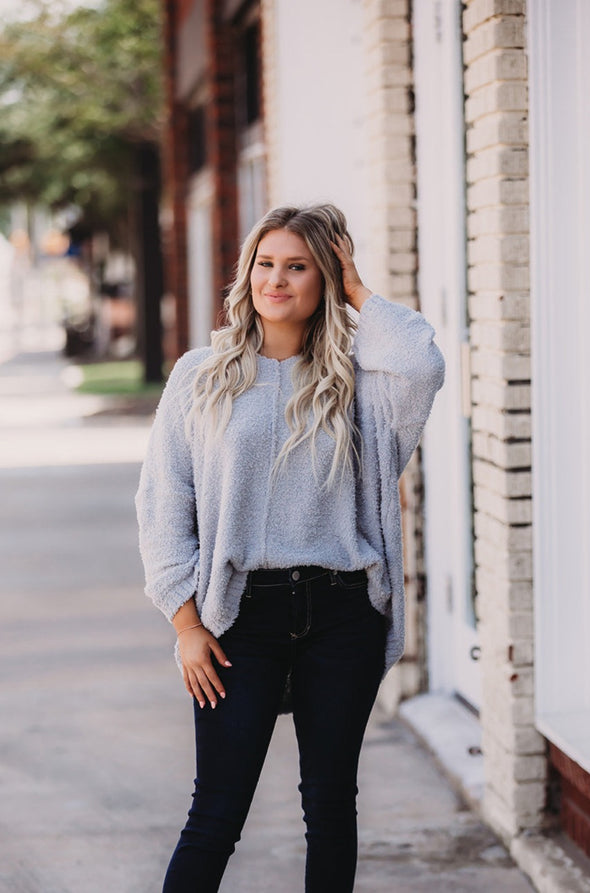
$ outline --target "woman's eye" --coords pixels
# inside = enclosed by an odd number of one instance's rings
[[[305,265],[297,263],[289,265],[289,269],[296,271],[305,271]],[[266,268],[272,268],[273,264],[271,261],[258,261],[256,265]]]

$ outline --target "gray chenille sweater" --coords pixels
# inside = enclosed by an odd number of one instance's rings
[[[298,445],[276,472],[276,458],[290,433],[283,410],[293,392],[292,373],[297,357],[279,361],[259,356],[256,384],[234,401],[232,415],[222,438],[205,437],[200,425],[185,426],[195,375],[212,348],[193,349],[180,358],[170,376],[155,417],[136,499],[140,536],[140,548],[146,575],[146,593],[169,620],[193,595],[204,625],[217,637],[235,622],[249,570],[317,565],[336,570],[367,570],[370,602],[388,619],[386,670],[401,657],[404,644],[404,601],[401,527],[398,479],[418,442],[444,375],[444,360],[433,340],[434,330],[419,313],[374,294],[362,305],[354,347],[355,385],[355,419],[362,438],[361,469],[346,471],[331,489],[321,486],[331,467],[335,441],[323,431],[317,437],[317,457],[313,465],[309,442]]]

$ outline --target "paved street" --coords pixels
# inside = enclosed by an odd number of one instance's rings
[[[0,436],[0,716],[0,893],[156,893],[186,811],[194,769],[190,703],[172,658],[173,631],[142,594],[142,572],[137,551],[133,499],[149,422],[142,417],[104,415],[99,401],[70,394],[62,379],[64,363],[53,351],[41,350],[14,355],[0,366],[1,429]],[[359,893],[459,893],[463,891],[523,893],[532,889],[494,837],[459,800],[430,757],[403,724],[374,715],[361,764]],[[281,717],[251,815],[222,887],[224,893],[296,893],[303,889],[304,840],[297,789],[296,756],[291,718]]]

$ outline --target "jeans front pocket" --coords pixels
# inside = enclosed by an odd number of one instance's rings
[[[338,586],[347,591],[359,591],[366,590],[368,586],[368,581],[366,571],[362,570],[348,572],[338,571],[334,573],[334,578]]]

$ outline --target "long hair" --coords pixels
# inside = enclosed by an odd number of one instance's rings
[[[232,413],[233,400],[254,385],[257,373],[257,355],[263,345],[263,328],[252,301],[250,278],[259,242],[269,232],[281,229],[297,234],[304,240],[319,268],[323,279],[323,294],[317,309],[307,323],[299,358],[293,369],[294,392],[284,411],[291,433],[278,456],[275,470],[287,460],[290,452],[305,441],[310,439],[314,466],[316,457],[316,437],[321,429],[335,440],[335,451],[327,485],[333,484],[339,471],[351,466],[357,456],[354,443],[356,432],[352,416],[354,392],[354,370],[351,358],[351,341],[355,326],[346,306],[340,263],[330,244],[337,234],[344,238],[352,253],[353,245],[343,213],[330,203],[305,207],[283,207],[270,211],[254,227],[244,241],[238,261],[236,275],[225,301],[227,325],[211,334],[213,353],[199,368],[194,387],[192,418],[205,419],[209,430],[220,434],[225,430]]]

